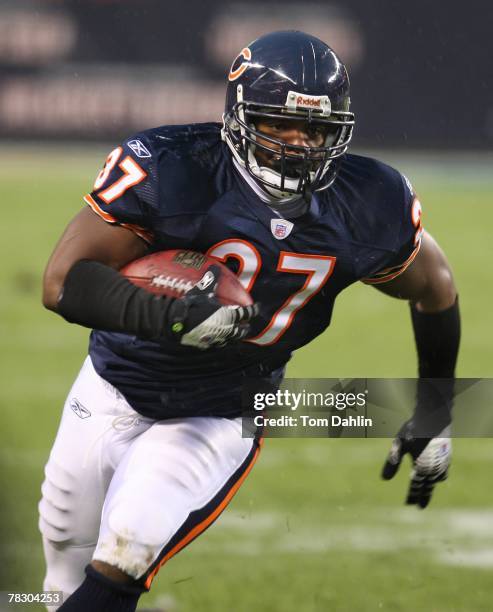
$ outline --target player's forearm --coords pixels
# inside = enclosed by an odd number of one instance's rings
[[[460,316],[456,289],[451,268],[445,255],[438,245],[428,234],[423,239],[422,251],[419,263],[412,272],[409,284],[410,292],[411,315],[419,363],[419,377],[424,378],[454,378],[460,339]]]
[[[411,315],[419,363],[419,376],[423,378],[454,378],[460,342],[460,313],[457,295],[454,301],[447,309],[428,312],[419,309],[415,305],[411,305]]]
[[[57,301],[56,311],[68,321],[91,328],[134,334],[145,339],[164,339],[168,328],[169,310],[172,299],[154,295],[134,285],[114,269],[99,262],[87,260],[82,260],[75,263],[66,276]]]
[[[417,351],[419,378],[417,388],[417,398],[414,420],[418,429],[417,434],[426,437],[433,437],[437,435],[450,423],[454,389],[454,378],[460,342],[460,315],[457,297],[453,304],[444,310],[433,312],[422,312],[411,305],[411,315]]]

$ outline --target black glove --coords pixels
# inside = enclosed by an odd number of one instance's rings
[[[182,298],[174,300],[170,306],[167,317],[168,325],[168,336],[175,339],[183,345],[192,346],[201,349],[205,349],[215,346],[223,346],[229,342],[239,340],[247,335],[249,331],[251,319],[258,314],[258,305],[243,306],[233,305],[223,306],[214,295],[220,274],[220,268],[213,264],[205,273],[201,280]]]
[[[383,467],[382,478],[389,481],[397,472],[403,457],[408,452],[412,457],[413,467],[408,495],[406,500],[406,504],[419,506],[424,509],[429,503],[435,484],[447,478],[451,457],[450,426],[445,427],[438,436],[431,438],[416,437],[415,425],[412,418],[402,426],[392,444],[391,450]]]

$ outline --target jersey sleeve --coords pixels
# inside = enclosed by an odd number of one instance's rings
[[[398,237],[398,243],[397,251],[389,260],[383,268],[361,280],[367,284],[376,284],[388,282],[396,278],[406,270],[413,261],[419,252],[423,230],[421,219],[421,204],[409,180],[401,174],[404,197],[403,198],[403,212],[402,220]]]
[[[96,178],[93,189],[90,193],[84,196],[84,200],[92,209],[97,214],[108,223],[120,225],[131,230],[146,241],[151,243],[153,239],[150,210],[156,191],[153,181],[153,167],[155,163],[150,147],[143,137],[129,140],[114,149],[108,156],[102,169]]]

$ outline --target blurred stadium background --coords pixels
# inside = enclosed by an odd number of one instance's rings
[[[460,288],[464,333],[458,375],[465,377],[492,377],[491,259],[493,134],[491,6],[483,1],[432,3],[419,0],[405,5],[388,0],[222,2],[193,0],[181,5],[155,0],[0,0],[0,190],[2,206],[1,329],[0,566],[0,590],[34,591],[41,588],[43,566],[36,511],[43,466],[56,430],[61,405],[86,351],[88,331],[69,325],[42,309],[40,301],[41,272],[58,236],[79,207],[110,147],[134,131],[157,124],[217,120],[222,113],[225,77],[234,56],[248,41],[272,29],[301,29],[318,36],[336,48],[351,72],[353,108],[357,117],[353,151],[371,152],[407,173],[422,197],[425,224],[448,252]],[[168,612],[391,611],[474,612],[492,610],[493,514],[491,491],[492,440],[456,440],[453,478],[439,488],[432,506],[423,513],[402,506],[407,480],[406,468],[395,483],[380,483],[378,473],[388,446],[388,440],[302,440],[268,440],[259,464],[220,522],[164,568],[142,607],[160,606]],[[295,356],[288,373],[293,377],[414,376],[415,360],[407,307],[364,286],[351,287],[338,301],[331,330]]]

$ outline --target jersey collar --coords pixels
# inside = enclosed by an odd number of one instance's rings
[[[307,212],[309,205],[303,199],[298,196],[282,199],[276,198],[265,193],[249,174],[238,162],[234,157],[233,159],[233,165],[241,177],[260,199],[263,203],[267,204],[274,214],[281,218],[290,219],[302,216]]]

